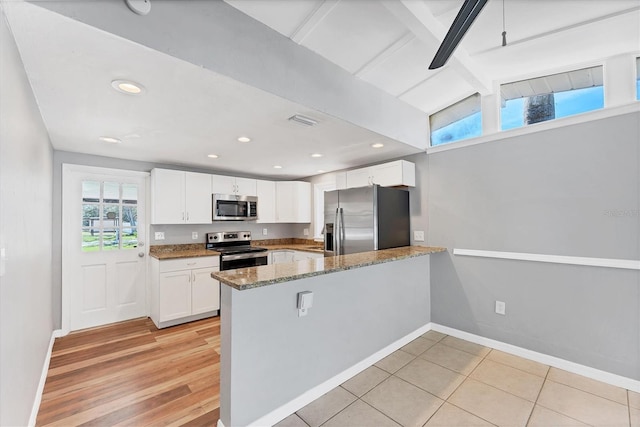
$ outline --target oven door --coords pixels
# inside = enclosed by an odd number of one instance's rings
[[[221,255],[220,264],[220,269],[221,271],[234,269],[267,265],[268,261],[266,250],[265,252],[258,252],[228,255]]]

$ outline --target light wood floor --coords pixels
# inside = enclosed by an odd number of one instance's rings
[[[215,426],[219,416],[220,331],[219,316],[169,328],[158,330],[150,319],[139,319],[73,333],[65,337],[56,339],[37,421],[37,426],[155,426],[159,425],[180,426]]]

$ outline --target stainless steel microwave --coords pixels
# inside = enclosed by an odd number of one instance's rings
[[[224,194],[213,194],[212,213],[212,217],[213,221],[230,220],[234,221],[253,220],[257,220],[257,197],[253,196],[230,195]]]

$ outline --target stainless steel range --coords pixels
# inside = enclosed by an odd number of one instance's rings
[[[206,234],[206,249],[214,250],[220,252],[220,270],[227,270],[264,265],[268,264],[267,249],[265,248],[251,246],[251,233],[248,231],[239,231],[237,232],[215,232]]]

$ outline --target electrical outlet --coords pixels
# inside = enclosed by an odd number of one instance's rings
[[[268,230],[267,228],[263,228],[262,231],[262,235],[265,236],[268,234]]]
[[[192,232],[192,238],[193,240],[197,240],[198,238],[198,232]]]
[[[506,314],[506,303],[502,301],[496,301],[495,304],[495,311],[497,314],[504,315]]]
[[[163,232],[155,232],[155,240],[164,240],[165,238],[165,233]]]
[[[417,241],[424,241],[424,231],[414,231],[414,240]]]
[[[308,228],[304,228],[303,231],[304,236],[308,236],[309,234],[309,230]]]

